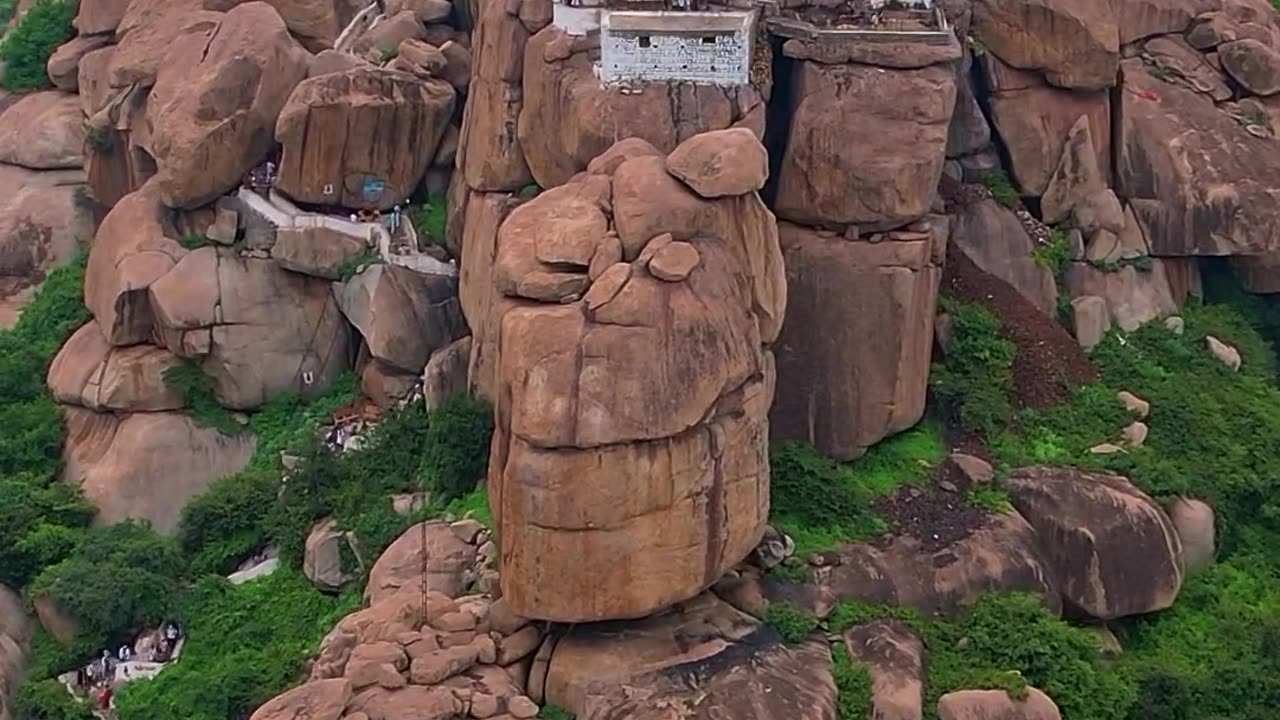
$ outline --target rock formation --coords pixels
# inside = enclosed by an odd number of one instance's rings
[[[696,595],[757,545],[767,513],[767,412],[773,389],[773,365],[767,347],[777,335],[785,304],[785,283],[774,221],[754,192],[715,199],[699,197],[667,171],[667,158],[646,143],[621,163],[607,163],[513,210],[498,230],[491,274],[498,295],[487,307],[464,304],[478,344],[492,341],[483,328],[496,328],[496,430],[489,472],[490,501],[503,549],[501,568],[504,595],[518,613],[566,622],[638,617]],[[629,547],[630,561],[620,564],[610,548]],[[747,166],[731,171],[750,173],[762,184],[757,168]]]

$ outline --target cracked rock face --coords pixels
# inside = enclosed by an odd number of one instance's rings
[[[497,327],[496,431],[489,470],[490,503],[504,550],[500,566],[504,595],[521,616],[570,622],[639,617],[697,595],[750,552],[762,536],[768,511],[767,412],[773,393],[773,361],[767,345],[776,337],[785,304],[785,282],[774,220],[754,193],[712,200],[698,197],[667,172],[665,158],[652,148],[551,190],[512,211],[497,233],[493,279],[505,301],[491,307]],[[587,272],[598,249],[617,260],[593,275]]]
[[[189,253],[150,289],[150,307],[154,309],[156,330],[164,345],[176,355],[198,361],[205,372],[214,378],[218,402],[232,409],[252,409],[280,392],[321,393],[348,365],[351,342],[351,330],[340,312],[327,281],[285,271],[272,261],[240,257],[227,248],[204,247]]]

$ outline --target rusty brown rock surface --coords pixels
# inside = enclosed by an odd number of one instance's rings
[[[974,4],[974,32],[992,53],[1011,65],[1028,70],[1042,70],[1051,83],[1060,87],[1080,89],[1100,89],[1114,85],[1119,58],[1119,27],[1110,0],[978,0]]]
[[[939,226],[940,237],[927,232],[912,240],[857,241],[787,223],[779,223],[779,234],[787,271],[788,315],[774,350],[777,360],[778,387],[770,416],[772,438],[809,443],[823,454],[842,459],[853,459],[885,436],[912,427],[924,413],[935,308],[946,242],[945,229]]]
[[[585,174],[514,209],[496,231],[491,278],[500,298],[490,295],[485,314],[468,320],[498,330],[494,363],[497,424],[489,468],[490,503],[504,551],[500,570],[504,596],[521,616],[568,621],[638,617],[697,595],[756,546],[767,515],[767,410],[773,389],[773,362],[766,345],[776,337],[785,304],[785,281],[774,222],[754,193],[708,201],[698,198],[667,172],[663,156],[646,154],[623,161],[611,174]],[[649,273],[649,261],[672,242],[687,242],[700,257],[683,281],[662,280]],[[615,231],[623,258],[592,280],[588,271],[595,247],[608,246]],[[615,548],[628,548],[629,562],[616,563]],[[472,352],[491,341],[477,333]],[[469,305],[468,277],[463,279],[464,309]]]
[[[210,28],[174,44],[159,69],[147,105],[146,119],[151,129],[150,150],[158,169],[156,178],[164,203],[173,208],[196,208],[237,186],[248,171],[262,160],[272,148],[276,119],[294,87],[306,77],[308,56],[289,33],[278,13],[266,3],[253,2],[235,7]]]
[[[780,218],[815,226],[842,226],[850,224],[888,229],[908,223],[928,213],[943,169],[949,124],[956,98],[955,70],[939,64],[916,70],[890,70],[862,65],[827,65],[805,60],[793,71],[792,118],[788,143],[778,171],[775,209]]]
[[[456,96],[450,84],[438,79],[420,79],[410,74],[373,67],[362,67],[313,77],[298,85],[284,106],[274,132],[283,149],[277,188],[297,201],[345,207],[386,209],[408,197],[419,184],[449,124]],[[372,195],[366,192],[366,179],[383,183]]]

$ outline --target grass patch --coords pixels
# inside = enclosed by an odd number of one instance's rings
[[[819,620],[815,617],[805,613],[784,602],[772,602],[767,607],[764,618],[764,622],[778,633],[785,642],[793,644],[803,642],[819,625]]]
[[[235,587],[222,578],[206,577],[181,596],[176,612],[187,628],[188,639],[180,661],[150,680],[135,681],[122,688],[115,699],[120,720],[224,720],[248,717],[256,707],[298,682],[306,659],[339,618],[361,606],[358,591],[335,598],[317,592],[300,572],[282,568],[272,575]]]
[[[186,233],[176,240],[184,249],[193,250],[210,245],[211,241],[205,235],[198,233]]]
[[[21,92],[44,89],[52,86],[46,67],[50,57],[57,48],[76,35],[72,23],[78,9],[75,3],[64,0],[39,0],[22,15],[17,24],[0,42],[0,60],[4,62],[3,85],[5,89],[14,92]],[[11,5],[8,14],[12,15]]]
[[[809,554],[831,549],[840,543],[869,539],[887,530],[887,523],[875,513],[871,502],[905,484],[917,484],[926,479],[935,465],[942,460],[945,450],[938,429],[928,425],[922,425],[878,443],[856,461],[841,463],[820,455],[810,447],[794,443],[785,444],[771,452],[771,522],[796,542],[796,557],[803,561]]]
[[[997,202],[1008,207],[1017,207],[1021,201],[1021,197],[1008,175],[1002,170],[993,170],[980,174],[979,183],[986,187]]]
[[[1059,227],[1050,227],[1049,241],[1034,248],[1032,252],[1032,258],[1037,265],[1050,271],[1058,282],[1062,284],[1070,259],[1071,249],[1067,237],[1066,231]]]
[[[847,648],[842,642],[832,646],[832,671],[837,691],[836,708],[837,720],[866,720],[871,704],[871,678],[865,666],[853,663]]]
[[[966,495],[966,499],[969,504],[999,514],[1005,514],[1014,512],[1008,493],[1001,488],[991,485],[975,485],[969,489]]]
[[[445,246],[446,232],[447,204],[446,198],[442,196],[430,196],[424,203],[409,207],[407,211],[408,217],[420,239],[425,239],[436,246]]]
[[[977,304],[963,302],[950,298],[941,298],[939,308],[950,316],[953,330],[944,350],[944,361],[932,366],[929,383],[935,399],[967,429],[985,436],[991,436],[1008,427],[1014,417],[1012,404],[1014,344],[1001,334],[998,320],[994,314]]]

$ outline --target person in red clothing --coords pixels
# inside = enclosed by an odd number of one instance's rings
[[[102,709],[109,709],[113,693],[113,689],[108,685],[103,691],[99,697],[100,705]]]

